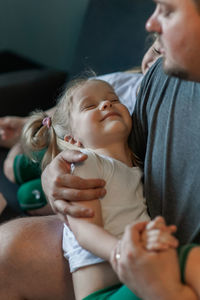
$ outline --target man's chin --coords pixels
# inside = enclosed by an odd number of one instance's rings
[[[181,79],[188,80],[189,76],[188,77],[188,72],[186,70],[179,68],[181,67],[175,66],[168,66],[165,61],[164,59],[163,62],[163,69],[164,71],[167,75],[177,77]]]

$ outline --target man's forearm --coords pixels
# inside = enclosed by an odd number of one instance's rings
[[[145,300],[176,300],[197,300],[199,299],[194,291],[188,286],[181,284],[181,283],[176,286],[174,290],[174,288],[172,289],[163,287],[163,289],[161,289],[160,283],[156,286],[158,287],[153,288],[152,291],[149,290],[144,297],[142,295],[142,299]]]

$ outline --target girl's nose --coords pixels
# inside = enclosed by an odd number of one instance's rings
[[[100,110],[104,110],[108,108],[112,107],[112,105],[111,101],[107,100],[105,100],[101,102],[100,106]]]

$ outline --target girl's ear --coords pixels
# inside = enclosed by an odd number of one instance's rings
[[[72,136],[68,135],[64,137],[64,140],[69,143],[73,145],[75,145],[82,148],[83,146],[81,142],[80,141],[76,141]]]

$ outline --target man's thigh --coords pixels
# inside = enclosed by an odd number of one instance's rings
[[[74,299],[71,275],[66,261],[64,260],[62,252],[62,232],[63,226],[56,216],[47,216],[45,217],[31,217],[14,220],[5,224],[0,227],[0,239],[1,243],[0,250],[0,299],[4,300],[26,299],[30,300],[45,299],[51,300],[56,299]]]

